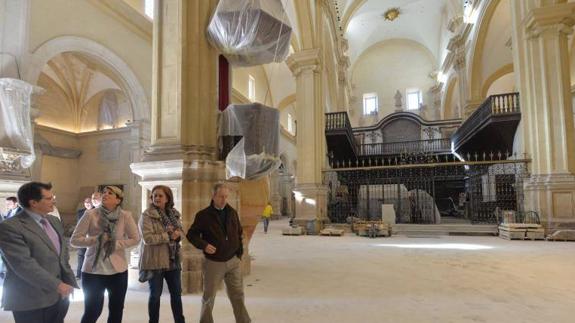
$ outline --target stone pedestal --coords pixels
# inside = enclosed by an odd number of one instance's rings
[[[328,220],[327,213],[327,195],[328,191],[326,187],[322,185],[310,184],[299,184],[294,188],[296,215],[294,223],[303,227],[307,234],[318,234]]]
[[[524,185],[525,201],[525,206],[526,210],[538,210],[541,222],[547,232],[553,231],[563,228],[575,228],[575,175],[565,175],[532,176]]]

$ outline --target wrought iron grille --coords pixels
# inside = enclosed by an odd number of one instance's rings
[[[396,215],[396,223],[433,224],[440,223],[444,217],[463,219],[473,223],[497,223],[496,211],[505,210],[523,211],[523,181],[526,177],[528,160],[510,159],[508,154],[465,154],[468,159],[462,161],[452,156],[435,156],[423,154],[415,154],[403,155],[397,158],[348,161],[331,161],[332,169],[324,171],[324,180],[329,189],[328,202],[328,216],[332,222],[343,223],[351,221],[354,217],[364,220],[376,220],[382,218],[382,204],[392,205]]]

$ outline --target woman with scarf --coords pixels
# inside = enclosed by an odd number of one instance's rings
[[[163,281],[166,280],[170,295],[171,307],[175,323],[185,323],[182,307],[181,292],[180,242],[183,232],[180,213],[174,207],[173,193],[168,186],[159,185],[152,188],[151,200],[152,204],[144,211],[139,221],[139,227],[142,238],[139,269],[140,269],[140,282],[148,281],[150,292],[148,303],[149,323],[158,323],[159,319],[160,302],[163,286]]]
[[[124,304],[128,283],[128,260],[126,256],[126,249],[137,245],[140,240],[136,224],[130,212],[123,210],[120,206],[123,200],[123,193],[121,189],[115,186],[107,186],[103,189],[101,206],[87,211],[75,228],[70,243],[76,248],[87,248],[82,269],[82,287],[84,295],[84,313],[80,323],[96,323],[102,311],[104,300],[104,292],[108,291],[108,305],[109,313],[107,323],[120,323],[122,320]]]

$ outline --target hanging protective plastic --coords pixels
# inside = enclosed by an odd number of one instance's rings
[[[4,156],[0,156],[1,157],[8,160],[15,159],[14,162],[19,162],[22,168],[29,168],[35,160],[33,137],[30,113],[31,99],[34,87],[28,83],[17,79],[5,78],[0,78],[0,149]]]
[[[289,53],[291,34],[291,26],[280,0],[220,0],[206,32],[210,41],[228,60],[232,66],[251,66],[283,61]]]
[[[243,137],[241,139],[228,154],[226,158],[226,178],[238,177],[250,180],[256,179],[266,175],[277,169],[281,163],[279,156],[279,110],[265,106],[258,103],[238,105],[231,105],[223,111],[220,121],[219,136]]]

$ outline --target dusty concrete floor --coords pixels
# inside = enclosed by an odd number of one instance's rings
[[[251,242],[252,274],[245,279],[247,306],[254,322],[291,323],[348,322],[575,322],[575,243],[531,241],[508,241],[493,237],[462,237],[416,238],[399,237],[372,239],[353,236],[335,237],[320,237],[312,236],[290,237],[281,236],[281,228],[287,226],[287,221],[272,221],[270,234],[264,235],[260,226]],[[127,297],[124,322],[147,322],[147,292],[144,286],[131,286]],[[216,322],[234,322],[231,308],[223,290],[217,298],[214,313]],[[185,314],[188,322],[197,322],[200,306],[200,295],[184,296]],[[73,302],[67,317],[67,322],[79,322],[83,309],[82,302]],[[172,322],[168,297],[165,293],[162,300],[161,321]],[[0,312],[0,322],[14,322],[10,312]],[[99,322],[105,322],[107,314],[105,309]]]

